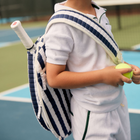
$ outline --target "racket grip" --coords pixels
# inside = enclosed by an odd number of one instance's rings
[[[30,50],[33,46],[33,42],[26,32],[22,26],[20,21],[16,20],[18,21],[14,21],[11,25],[11,27],[15,32],[20,39],[23,44],[27,50]]]

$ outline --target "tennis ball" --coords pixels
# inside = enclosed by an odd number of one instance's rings
[[[119,64],[114,68],[118,69],[129,68],[131,68],[131,66],[125,63],[121,63]],[[123,74],[124,76],[130,79],[131,79],[133,75],[133,71]]]

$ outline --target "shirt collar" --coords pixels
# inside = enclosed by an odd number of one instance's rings
[[[106,13],[107,10],[106,9],[99,6],[93,1],[92,2],[93,6],[94,5],[96,13],[98,19],[100,19],[103,14]]]

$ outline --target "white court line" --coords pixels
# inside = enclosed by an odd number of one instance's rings
[[[140,110],[136,109],[128,109],[129,111],[129,113],[140,114]]]
[[[14,97],[0,97],[0,100],[9,101],[22,102],[31,103],[31,99],[22,98]]]
[[[20,43],[20,40],[16,40],[18,41],[6,42],[0,43],[0,48],[9,47],[11,45]]]
[[[19,41],[8,42],[4,42],[0,43],[0,48],[9,47],[11,45],[15,44],[20,43],[20,39]]]
[[[0,47],[6,46],[10,45],[10,42],[2,42],[1,44],[0,42]]]
[[[140,50],[140,44],[138,44],[134,46],[131,48],[134,50]]]
[[[9,94],[13,92],[15,92],[22,89],[29,87],[29,84],[24,84],[26,85],[19,86],[6,91],[2,92],[0,92],[0,99],[1,97],[2,96],[3,96],[7,94]]]
[[[5,42],[1,44],[0,42],[0,48],[10,47],[8,46],[18,43],[22,42],[19,40],[11,42]],[[32,40],[36,39],[36,41],[39,36],[35,36],[31,38]]]
[[[25,88],[29,87],[29,84],[26,84],[21,86],[5,91],[0,93],[0,100],[10,101],[23,102],[31,103],[31,99],[23,98],[16,97],[12,97],[4,96],[13,92],[15,92],[21,90]]]

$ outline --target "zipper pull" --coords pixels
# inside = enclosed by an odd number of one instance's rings
[[[42,107],[43,106],[39,105],[38,114],[37,113],[37,118],[40,119],[40,116],[42,111]]]

